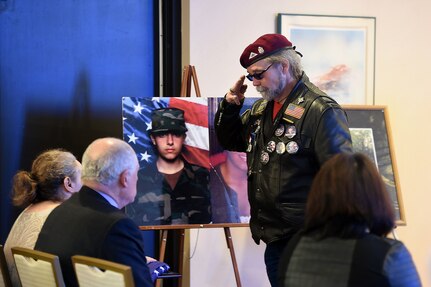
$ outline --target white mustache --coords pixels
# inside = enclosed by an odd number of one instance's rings
[[[264,92],[268,89],[266,88],[261,86],[257,86],[259,87],[256,87],[256,90],[260,93]]]

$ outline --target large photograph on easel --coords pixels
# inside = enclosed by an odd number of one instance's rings
[[[126,207],[126,212],[139,226],[154,225],[187,224],[206,224],[211,222],[211,199],[209,189],[209,157],[208,134],[208,117],[207,100],[202,98],[123,98],[123,137],[136,151],[140,164],[140,169],[138,175],[138,191],[134,202]]]
[[[214,132],[213,120],[220,98],[207,99],[198,97],[142,98],[124,98],[123,99],[123,137],[135,150],[141,166],[138,175],[138,191],[134,202],[126,206],[126,212],[139,226],[223,224],[248,223],[250,215],[247,193],[247,167],[245,154],[225,151],[219,145]],[[250,106],[255,99],[249,99],[244,105],[243,110]]]
[[[216,135],[213,121],[219,105],[223,98],[208,98],[209,133],[210,147],[210,180],[211,182],[210,187],[212,198],[212,203],[213,223],[221,223],[225,222],[234,223],[249,223],[250,217],[250,207],[247,195],[247,168],[246,153],[242,152],[228,151],[223,149],[218,142]],[[245,98],[241,113],[250,108],[257,98]]]

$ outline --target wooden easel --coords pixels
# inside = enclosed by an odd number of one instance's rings
[[[185,229],[180,226],[170,226],[171,228],[162,227],[161,231],[160,242],[159,261],[163,262],[165,258],[165,254],[168,234],[168,231],[174,229],[179,231],[180,233],[180,238],[178,256],[178,269],[181,275],[182,275],[183,271],[183,261],[184,245]],[[182,276],[178,276],[178,287],[182,287]],[[160,287],[160,280],[156,280],[156,287]]]
[[[182,273],[183,265],[184,240],[185,234],[185,229],[194,227],[191,225],[172,225],[170,226],[155,227],[152,229],[159,229],[161,230],[160,245],[159,261],[164,261],[168,234],[168,230],[178,230],[180,233],[179,262],[179,272]],[[246,224],[202,224],[195,227],[196,228],[224,228],[226,243],[230,253],[237,287],[242,287],[237,263],[234,248],[230,227],[242,227],[249,226]],[[183,97],[191,97],[191,83],[193,80],[196,97],[201,97],[196,71],[194,66],[188,65],[184,67],[180,96]],[[182,287],[182,278],[178,277],[178,286]],[[160,287],[160,281],[158,280],[155,287]],[[147,226],[145,230],[149,230]]]
[[[191,81],[193,80],[195,90],[196,94],[196,97],[201,97],[201,95],[197,78],[195,67],[190,65],[188,65],[184,67],[183,72],[182,83],[180,93],[180,97],[190,97],[191,95]]]
[[[178,257],[179,259],[179,271],[181,274],[183,267],[183,260],[185,229],[200,228],[223,228],[228,249],[229,249],[233,267],[237,287],[242,287],[240,277],[235,254],[233,242],[230,230],[230,227],[247,227],[249,224],[198,224],[194,225],[177,225],[155,226],[140,226],[141,230],[160,230],[161,232],[160,240],[159,261],[164,261],[168,234],[169,230],[176,230],[180,232],[180,245]],[[182,279],[180,276],[178,279],[178,286],[181,287],[182,285]],[[156,286],[159,287],[160,285],[159,279],[156,283]]]

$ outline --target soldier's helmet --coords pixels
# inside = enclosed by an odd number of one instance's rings
[[[184,115],[184,111],[180,109],[176,108],[163,108],[152,111],[152,128],[149,132],[153,134],[156,133],[166,133],[170,132],[179,133],[184,133],[188,130],[185,125]]]

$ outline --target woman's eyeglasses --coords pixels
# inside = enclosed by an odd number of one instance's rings
[[[262,71],[251,75],[251,74],[246,75],[247,79],[251,81],[253,81],[254,78],[258,80],[262,80],[264,76],[263,74],[275,63],[271,63],[266,69]]]

